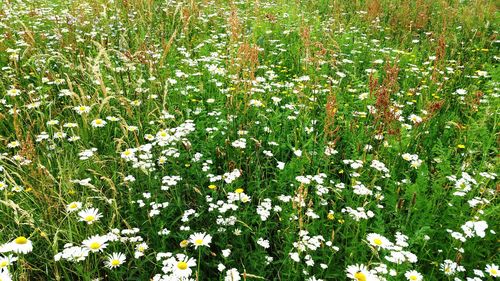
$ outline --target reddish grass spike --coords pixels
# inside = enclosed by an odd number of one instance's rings
[[[334,134],[338,131],[339,127],[334,128],[335,122],[335,118],[337,111],[337,104],[336,97],[334,94],[330,94],[327,98],[327,102],[325,106],[326,115],[325,118],[324,132],[327,139],[330,140]]]

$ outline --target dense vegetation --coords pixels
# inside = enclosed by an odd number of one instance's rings
[[[499,64],[498,13],[494,1],[476,0],[271,0],[267,1],[145,0],[5,0],[0,2],[0,249],[0,280],[345,280],[368,281],[395,280],[493,280],[500,275],[498,250],[499,92]]]

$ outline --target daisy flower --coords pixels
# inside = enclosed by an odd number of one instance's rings
[[[492,264],[487,264],[485,270],[491,276],[496,278],[496,277],[500,276],[500,273],[498,265]]]
[[[69,261],[74,262],[84,261],[88,255],[90,251],[89,249],[85,247],[75,246],[69,246],[62,251],[64,252],[61,252],[55,255],[54,258],[55,261],[59,261],[61,258]]]
[[[111,269],[118,267],[126,261],[126,256],[122,253],[117,253],[115,252],[110,255],[108,255],[107,260],[104,262],[106,267],[110,268]]]
[[[11,251],[15,253],[19,253],[26,254],[32,251],[33,249],[32,243],[30,240],[23,236],[19,236],[11,242],[9,244],[7,248]]]
[[[83,221],[88,223],[86,224],[91,224],[99,220],[102,216],[99,212],[99,210],[95,208],[87,208],[89,209],[81,210],[78,214],[80,217],[80,221]]]
[[[211,244],[212,237],[211,235],[204,233],[193,233],[189,238],[189,242],[194,245],[195,249],[199,247],[197,246],[205,246],[209,247],[210,242]]]
[[[236,268],[231,268],[233,269],[230,269],[226,272],[225,281],[237,281],[241,280],[241,278],[240,274]]]
[[[57,120],[50,120],[45,123],[49,126],[58,125],[59,123],[59,121]]]
[[[17,259],[17,257],[14,257],[11,255],[7,256],[0,256],[0,271],[4,270],[4,271],[8,269],[6,268],[14,263]]]
[[[3,270],[5,271],[0,271],[0,281],[12,281],[11,275],[10,275],[9,271]]]
[[[418,272],[414,270],[409,270],[411,271],[408,271],[404,274],[407,279],[407,280],[412,281],[419,281],[423,280],[423,276]]]
[[[145,243],[141,243],[137,245],[136,245],[135,249],[134,256],[136,259],[143,256],[145,251],[150,247]]]
[[[79,124],[75,123],[69,122],[71,123],[65,123],[63,126],[63,127],[68,128],[76,128],[79,126],[77,125]]]
[[[445,275],[454,275],[455,273],[465,271],[464,267],[463,266],[459,266],[457,263],[450,260],[445,260],[440,266],[440,270],[444,272]]]
[[[192,269],[190,268],[196,266],[196,260],[187,256],[183,254],[178,254],[174,257],[170,258],[167,262],[167,271],[172,271],[173,275],[180,279],[187,278],[192,274]]]
[[[18,141],[13,141],[7,144],[8,149],[9,148],[13,148],[18,147],[20,146],[20,142]]]
[[[7,95],[13,97],[17,96],[21,94],[21,91],[20,90],[15,88],[12,88],[7,91]]]
[[[421,123],[423,119],[420,117],[414,114],[411,114],[409,117],[410,120],[415,124]]]
[[[105,118],[109,121],[115,122],[121,120],[117,117],[113,116],[108,116]]]
[[[367,235],[367,239],[370,244],[378,249],[380,248],[385,249],[387,249],[391,247],[392,245],[392,243],[386,238],[381,235],[375,233],[371,233]]]
[[[135,159],[135,149],[132,149],[131,148],[124,150],[121,154],[121,158],[128,160],[132,160]]]
[[[107,245],[108,240],[107,236],[102,236],[96,235],[87,239],[82,242],[82,245],[89,249],[89,250],[93,252],[97,252],[101,251],[108,246]]]
[[[92,107],[86,106],[81,105],[73,108],[77,113],[81,115],[82,114],[90,112],[91,108]]]
[[[81,138],[78,136],[72,136],[68,138],[68,141],[73,142],[77,141]]]
[[[347,274],[347,277],[351,279],[351,280],[362,281],[374,281],[378,280],[378,278],[370,272],[366,266],[362,264],[361,265],[357,264],[356,265],[352,265],[348,266],[346,270]]]
[[[82,207],[82,203],[80,202],[72,202],[66,206],[66,210],[69,212],[73,212],[78,210]]]
[[[99,118],[94,120],[91,123],[91,125],[94,127],[103,127],[108,123],[102,119]]]

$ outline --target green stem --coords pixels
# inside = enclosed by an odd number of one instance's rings
[[[198,262],[197,271],[197,280],[200,280],[199,275],[200,277],[200,273],[201,257],[201,245],[199,248]]]

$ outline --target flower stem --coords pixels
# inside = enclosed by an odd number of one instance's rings
[[[197,270],[197,280],[201,280],[199,278],[200,271],[201,259],[201,247],[199,247],[198,263]]]

